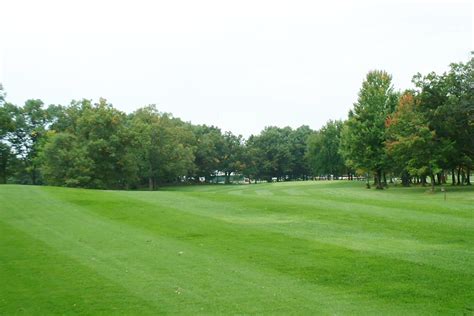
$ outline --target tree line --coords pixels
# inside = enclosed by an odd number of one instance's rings
[[[413,78],[415,89],[395,92],[390,75],[384,71],[370,71],[363,82],[356,101],[346,120],[330,121],[317,131],[304,125],[298,128],[269,126],[247,139],[213,126],[193,124],[159,111],[154,105],[146,106],[128,114],[118,110],[102,98],[96,103],[87,99],[72,102],[67,105],[46,105],[40,100],[29,100],[22,106],[9,103],[0,84],[0,183],[46,184],[62,186],[109,189],[156,188],[162,185],[173,183],[210,181],[218,175],[224,177],[226,183],[230,183],[233,175],[238,174],[252,180],[279,181],[314,178],[365,177],[368,187],[372,178],[377,189],[384,188],[396,177],[405,185],[416,183],[426,184],[429,178],[432,185],[446,183],[449,174],[452,184],[469,184],[474,161],[474,57],[464,63],[453,63],[445,74],[416,74]]]

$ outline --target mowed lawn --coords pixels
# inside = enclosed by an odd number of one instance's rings
[[[154,192],[88,190],[51,187],[0,185],[0,314],[294,314],[474,314],[474,188],[448,187],[446,202],[441,192],[430,194],[423,188],[392,188],[383,191],[365,190],[363,182],[296,182],[250,185],[177,187]]]

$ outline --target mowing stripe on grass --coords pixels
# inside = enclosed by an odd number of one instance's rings
[[[211,186],[172,188],[159,192],[98,191],[44,187],[0,186],[1,276],[6,281],[0,290],[0,313],[32,312],[73,313],[244,313],[297,313],[405,314],[462,313],[473,307],[473,227],[471,202],[473,191],[453,192],[460,200],[449,204],[440,204],[437,196],[426,195],[420,190],[391,189],[382,193],[363,189],[352,184],[299,183],[246,186]],[[368,196],[366,206],[358,195]],[[426,200],[413,198],[416,192]],[[341,196],[338,201],[334,196],[338,190]]]

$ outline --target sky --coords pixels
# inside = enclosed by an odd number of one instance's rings
[[[20,104],[31,98],[41,99],[47,104],[67,104],[72,100],[105,98],[117,108],[128,113],[148,104],[156,104],[158,109],[195,124],[214,125],[245,137],[259,133],[265,126],[296,127],[303,125],[318,129],[331,119],[345,119],[354,102],[367,72],[376,69],[387,70],[393,77],[394,88],[401,90],[412,87],[411,78],[415,73],[445,72],[451,62],[466,62],[474,49],[473,28],[474,5],[472,1],[453,0],[325,1],[246,1],[171,0],[167,1],[111,1],[107,0],[55,1],[0,0],[0,81],[3,85],[9,102]]]

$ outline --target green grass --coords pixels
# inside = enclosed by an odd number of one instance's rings
[[[340,181],[262,184],[242,186],[201,186],[170,188],[158,192],[102,191],[47,187],[0,185],[0,314],[294,314],[472,314],[474,309],[474,188],[448,187],[446,202],[441,193],[431,194],[422,188],[392,188],[382,191],[364,189],[364,184]]]

